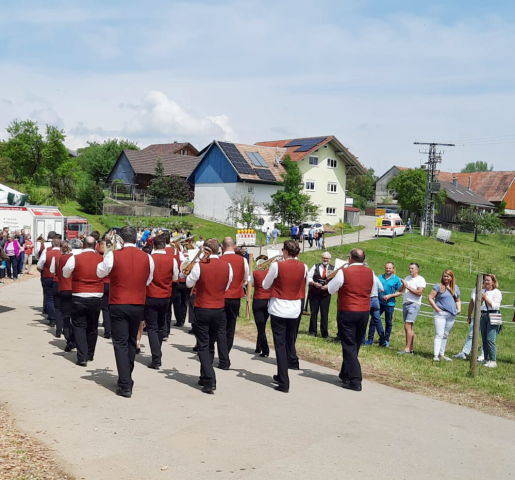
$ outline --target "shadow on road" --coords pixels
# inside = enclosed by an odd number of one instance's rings
[[[194,375],[185,374],[178,371],[178,370],[174,368],[172,369],[167,369],[159,370],[159,373],[164,374],[166,379],[171,379],[188,386],[193,388],[199,391],[200,388],[198,384],[199,377]]]
[[[303,369],[299,375],[303,377],[310,378],[339,387],[341,387],[341,382],[336,371],[334,374],[328,374],[314,371],[310,369]]]
[[[112,374],[110,369],[107,367],[103,369],[87,370],[87,372],[91,375],[87,376],[83,376],[80,378],[90,381],[92,381],[105,388],[112,392],[115,392],[117,388],[117,383],[118,377]]]
[[[260,384],[266,387],[273,388],[276,386],[272,384],[272,376],[253,373],[245,369],[230,369],[238,373],[237,377],[243,378],[249,381]]]

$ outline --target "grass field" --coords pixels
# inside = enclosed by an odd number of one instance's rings
[[[431,307],[423,307],[415,325],[414,356],[397,355],[397,351],[404,348],[405,342],[402,313],[396,310],[392,335],[389,349],[381,348],[376,343],[372,346],[362,347],[360,354],[365,379],[371,379],[389,385],[510,417],[515,419],[515,324],[511,322],[514,308],[502,310],[505,325],[497,340],[498,352],[498,369],[488,369],[478,364],[478,375],[473,379],[469,373],[469,362],[461,360],[450,362],[432,362],[434,331]],[[515,258],[514,254],[515,238],[501,235],[481,236],[478,243],[474,243],[472,235],[453,232],[454,245],[443,244],[417,235],[375,240],[360,244],[367,254],[367,261],[377,274],[383,273],[385,261],[394,261],[399,276],[403,277],[409,274],[408,268],[410,261],[420,263],[420,273],[428,283],[438,283],[444,268],[452,268],[462,292],[462,302],[468,302],[476,277],[475,271],[487,271],[497,274],[501,291],[510,293],[503,293],[503,305],[513,305],[515,297]],[[334,341],[310,337],[308,333],[309,317],[303,316],[297,345],[299,353],[302,357],[339,369],[341,362],[341,346]],[[463,304],[464,315],[458,317],[447,344],[447,354],[451,356],[461,351],[468,331],[465,315],[469,304]],[[255,326],[252,319],[241,318],[240,332],[249,338],[254,339]],[[334,337],[336,333],[336,302],[334,297],[331,302],[329,325],[330,336]],[[310,267],[319,260],[320,252],[309,252],[301,255],[301,259]],[[344,258],[354,245],[344,245],[340,251],[338,246],[330,249],[334,256]],[[425,292],[423,302],[427,304],[427,297],[433,285],[428,285]],[[402,299],[397,299],[397,306],[401,307]]]

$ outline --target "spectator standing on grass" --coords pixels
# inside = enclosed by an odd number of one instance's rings
[[[448,336],[454,325],[456,316],[461,312],[460,289],[456,284],[454,274],[452,270],[446,269],[443,273],[439,284],[435,284],[431,292],[427,298],[434,311],[435,338],[434,341],[434,356],[433,361],[438,361],[441,359],[448,361],[452,360],[445,356],[446,345]]]
[[[380,316],[385,312],[385,347],[389,347],[390,337],[393,325],[393,317],[396,301],[396,297],[403,295],[399,290],[402,284],[400,278],[395,273],[395,267],[392,261],[385,264],[385,273],[378,277],[383,287],[383,293],[379,293],[379,312]],[[373,340],[375,331],[375,327],[371,322],[369,329],[369,333],[368,338]]]
[[[403,317],[405,325],[406,343],[405,349],[397,353],[402,354],[413,354],[414,324],[420,310],[422,301],[422,295],[426,286],[426,282],[424,278],[419,275],[419,265],[416,263],[411,263],[409,267],[410,273],[406,278],[401,280],[402,285],[399,290],[400,292],[404,292],[403,309]]]
[[[484,287],[481,292],[481,307],[480,328],[482,340],[482,344],[484,353],[484,363],[485,367],[493,368],[497,368],[496,356],[497,358],[496,339],[502,328],[502,325],[491,325],[489,317],[489,313],[499,313],[502,300],[502,295],[498,287],[498,282],[496,276],[492,274],[486,274],[484,277]],[[474,289],[470,304],[474,305],[476,301],[476,293]],[[469,322],[471,317],[469,312]]]
[[[386,346],[386,341],[380,313],[379,295],[385,291],[382,283],[374,273],[373,280],[374,278],[372,290],[370,296],[370,318],[368,339],[365,342],[365,336],[363,339],[365,345],[369,346],[373,344],[373,338],[376,329],[379,336],[379,346],[384,347]],[[364,266],[368,266],[366,262]]]
[[[312,226],[309,231],[308,239],[309,247],[311,248],[313,247],[313,243],[315,236],[315,230],[314,226]]]
[[[298,228],[296,225],[297,224],[293,224],[291,228],[291,240],[296,240],[297,236]]]

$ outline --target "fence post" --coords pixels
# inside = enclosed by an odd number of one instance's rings
[[[404,244],[404,252],[403,259],[406,259],[406,244]]]
[[[478,274],[476,282],[476,292],[474,308],[474,313],[473,322],[474,320],[473,328],[472,347],[470,357],[470,366],[471,376],[474,377],[476,376],[477,359],[478,345],[479,330],[481,311],[481,296],[483,280],[483,274]]]
[[[245,312],[246,318],[250,318],[251,296],[251,291],[252,287],[250,283],[251,282],[247,282],[246,305]],[[253,273],[253,254],[249,254],[249,275],[250,277]]]
[[[469,268],[470,272],[469,272],[471,275],[472,271],[472,257],[470,257]]]

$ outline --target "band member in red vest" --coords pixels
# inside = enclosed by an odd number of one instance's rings
[[[199,384],[203,387],[202,392],[212,394],[216,388],[216,376],[213,368],[214,350],[214,345],[219,333],[220,324],[225,322],[225,307],[224,294],[230,287],[233,275],[231,264],[220,260],[218,254],[219,244],[217,239],[209,239],[204,242],[205,247],[209,248],[212,253],[209,258],[195,264],[186,279],[186,284],[188,288],[196,287],[195,310],[195,333],[198,349],[198,354],[201,366]]]
[[[96,274],[97,266],[102,260],[102,256],[95,251],[96,240],[91,236],[87,236],[84,241],[84,248],[80,255],[70,257],[63,268],[63,277],[72,279],[72,296],[73,300],[72,311],[72,324],[77,350],[77,366],[87,366],[87,361],[93,361],[98,335],[98,325],[103,293],[103,282]]]
[[[61,303],[59,286],[59,282],[60,278],[57,274],[57,265],[59,261],[63,254],[71,253],[71,249],[67,241],[62,241],[60,248],[61,251],[59,255],[54,256],[51,262],[50,268],[50,272],[54,275],[53,292],[54,305],[55,309],[56,329],[56,337],[60,338],[63,332],[63,320]]]
[[[161,360],[162,354],[161,347],[163,339],[165,335],[166,323],[166,314],[172,293],[172,281],[178,279],[178,266],[175,259],[172,255],[168,255],[165,248],[166,242],[164,235],[157,235],[153,242],[153,247],[152,258],[154,262],[154,270],[152,282],[146,288],[146,299],[144,315],[152,357],[151,363],[147,366],[153,369],[159,369],[161,365]]]
[[[374,281],[374,275],[372,270],[364,265],[365,255],[363,249],[353,248],[349,256],[349,266],[344,269],[340,269],[328,285],[328,293],[333,294],[338,292],[337,307],[337,326],[342,345],[343,361],[339,376],[343,383],[343,388],[356,391],[362,391],[362,375],[360,363],[358,359],[359,349],[366,331],[370,307],[370,297]]]
[[[173,257],[180,268],[183,259],[179,250],[174,248],[170,245],[171,237],[169,231],[164,231],[163,235],[166,241],[165,252]],[[170,333],[171,329],[172,314],[173,300],[173,293],[175,285],[178,281],[177,279],[172,286],[172,291],[166,313],[166,317],[165,334],[164,339],[167,339]]]
[[[110,275],[110,294],[109,301],[113,344],[118,372],[118,388],[115,394],[128,398],[132,396],[133,383],[132,374],[137,345],[137,337],[139,326],[144,317],[144,307],[146,299],[146,286],[150,284],[153,278],[154,262],[151,256],[143,252],[136,247],[137,235],[135,228],[131,226],[126,226],[121,229],[119,234],[124,244],[122,249],[110,252],[104,257],[103,262],[98,265],[97,270],[98,277],[103,278]]]
[[[63,328],[63,333],[67,343],[65,347],[65,352],[69,352],[76,347],[71,323],[72,301],[72,278],[65,278],[63,275],[63,268],[72,255],[72,250],[67,242],[63,242],[61,246],[61,257],[56,257],[57,261],[55,265],[55,274],[58,279],[59,301],[61,312]]]
[[[257,337],[255,353],[260,354],[261,357],[269,357],[269,348],[266,333],[266,324],[269,317],[268,308],[268,304],[270,296],[270,290],[263,290],[262,283],[268,272],[268,268],[267,270],[254,270],[250,278],[250,284],[254,287],[252,307],[253,314],[257,329]],[[256,266],[260,265],[268,259],[267,255],[262,255],[257,258]]]
[[[240,255],[235,255],[235,243],[232,237],[226,237],[223,241],[222,246],[223,254],[219,260],[229,263],[232,268],[233,276],[231,284],[229,288],[225,293],[225,305],[226,323],[222,322],[217,342],[218,344],[219,363],[218,367],[225,370],[229,369],[230,365],[229,353],[233,345],[237,318],[240,310],[241,298],[245,296],[244,290],[244,286],[247,282],[249,274],[249,268],[247,260]]]
[[[56,326],[55,312],[55,308],[53,294],[54,275],[50,271],[50,266],[55,256],[60,256],[61,252],[60,248],[61,242],[61,237],[56,235],[52,240],[52,246],[43,250],[40,255],[37,265],[38,271],[42,272],[42,281],[44,296],[44,309],[48,316],[49,326]]]
[[[298,243],[293,240],[284,241],[283,260],[272,264],[268,273],[261,284],[265,290],[271,289],[271,294],[268,309],[270,316],[277,361],[278,373],[274,378],[278,385],[275,389],[279,391],[287,393],[289,389],[288,364],[291,357],[291,350],[296,332],[298,319],[301,314],[301,301],[299,297],[299,285],[304,284],[308,271],[307,266],[296,259],[300,251]]]

